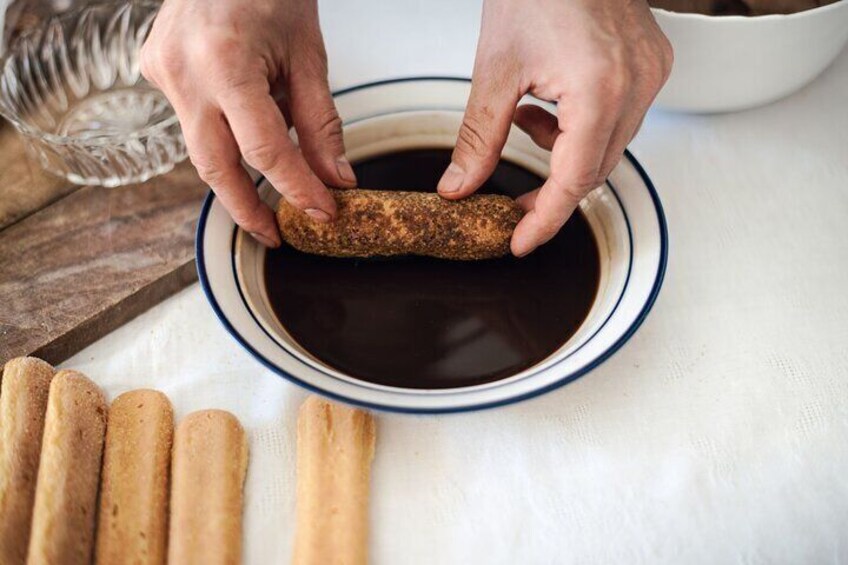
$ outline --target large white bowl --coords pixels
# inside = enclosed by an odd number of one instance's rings
[[[741,16],[712,16],[653,9],[654,16],[674,48],[675,60],[671,75],[656,100],[657,105],[668,109],[702,113],[739,110],[769,103],[794,92],[812,81],[835,59],[848,40],[848,0],[841,0],[833,4],[789,15]]]
[[[265,249],[236,227],[218,200],[210,193],[202,209],[197,236],[197,266],[202,287],[217,316],[234,338],[273,372],[321,394],[347,402],[380,409],[408,412],[448,412],[499,406],[535,396],[578,378],[608,358],[630,338],[647,314],[659,291],[665,270],[668,246],[665,222],[659,199],[644,171],[629,153],[608,180],[580,204],[599,245],[601,273],[598,294],[585,322],[559,350],[535,366],[503,380],[471,387],[427,390],[392,387],[365,382],[328,367],[293,340],[275,317],[263,284]],[[461,79],[403,79],[354,87],[336,94],[337,105],[343,119],[348,156],[354,161],[401,150],[419,148],[450,148],[454,144],[471,84]],[[542,176],[548,175],[548,153],[535,146],[528,136],[516,129],[512,130],[503,157]],[[259,180],[260,196],[273,206],[279,197],[266,181]]]

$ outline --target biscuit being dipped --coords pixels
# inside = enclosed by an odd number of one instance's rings
[[[281,199],[276,215],[282,238],[293,247],[303,252],[336,257],[361,257],[417,255],[456,260],[477,260],[501,257],[509,253],[512,233],[522,214],[520,207],[510,197],[499,195],[474,195],[461,200],[449,201],[434,193],[357,189],[331,191],[337,203],[337,217],[333,223],[319,223]]]

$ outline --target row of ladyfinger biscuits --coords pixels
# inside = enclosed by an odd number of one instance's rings
[[[120,395],[109,408],[102,392],[93,382],[74,370],[55,371],[50,365],[33,357],[11,360],[4,366],[0,402],[0,565],[86,564],[94,561],[105,564],[140,563],[199,563],[238,563],[241,555],[241,525],[242,487],[247,465],[247,442],[241,426],[232,415],[218,410],[196,412],[186,417],[174,434],[172,408],[164,394],[151,390],[137,390]]]
[[[165,395],[146,389],[120,395],[108,409],[108,428],[105,399],[94,383],[75,371],[54,372],[48,364],[33,358],[11,360],[4,369],[0,405],[0,531],[0,564],[89,563],[93,546],[96,563],[166,563],[225,563],[240,563],[242,490],[247,464],[247,446],[244,432],[235,417],[223,411],[200,411],[187,416],[176,430],[172,454],[173,414]],[[369,414],[311,396],[300,409],[297,434],[297,521],[294,564],[367,563],[369,481],[375,443],[375,425]],[[99,516],[94,541],[98,478],[100,482]],[[169,512],[169,463],[171,479]],[[105,440],[101,473],[101,450]]]

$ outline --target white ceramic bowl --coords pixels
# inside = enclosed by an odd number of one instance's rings
[[[600,247],[601,275],[597,298],[581,328],[559,350],[539,364],[507,379],[471,387],[427,390],[398,388],[364,382],[327,366],[297,344],[274,317],[263,283],[264,250],[236,226],[211,192],[202,209],[197,236],[197,266],[202,287],[217,316],[236,340],[272,371],[314,391],[347,402],[380,409],[408,412],[451,412],[497,406],[532,397],[572,381],[600,364],[627,341],[648,313],[660,289],[667,258],[667,233],[661,205],[648,177],[629,153],[604,186],[597,189],[580,204]],[[348,156],[354,161],[405,149],[453,147],[471,83],[458,79],[401,79],[351,88],[335,94],[338,108],[343,119]],[[535,146],[525,134],[513,128],[503,157],[544,177],[548,172],[548,153]],[[260,195],[272,205],[279,197],[266,181],[259,180]]]
[[[769,103],[788,95],[811,82],[835,59],[848,40],[848,0],[841,0],[833,4],[789,15],[743,16],[710,16],[653,9],[654,16],[674,47],[675,61],[671,75],[655,102],[666,109],[703,113],[739,110]]]

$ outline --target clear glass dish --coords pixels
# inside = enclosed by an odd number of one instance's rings
[[[3,57],[0,79],[0,111],[22,134],[29,152],[44,168],[76,184],[115,186],[143,181],[170,170],[187,155],[179,123],[167,99],[140,76],[139,53],[159,7],[157,2],[133,0],[127,2],[97,4],[50,19],[16,40]]]

